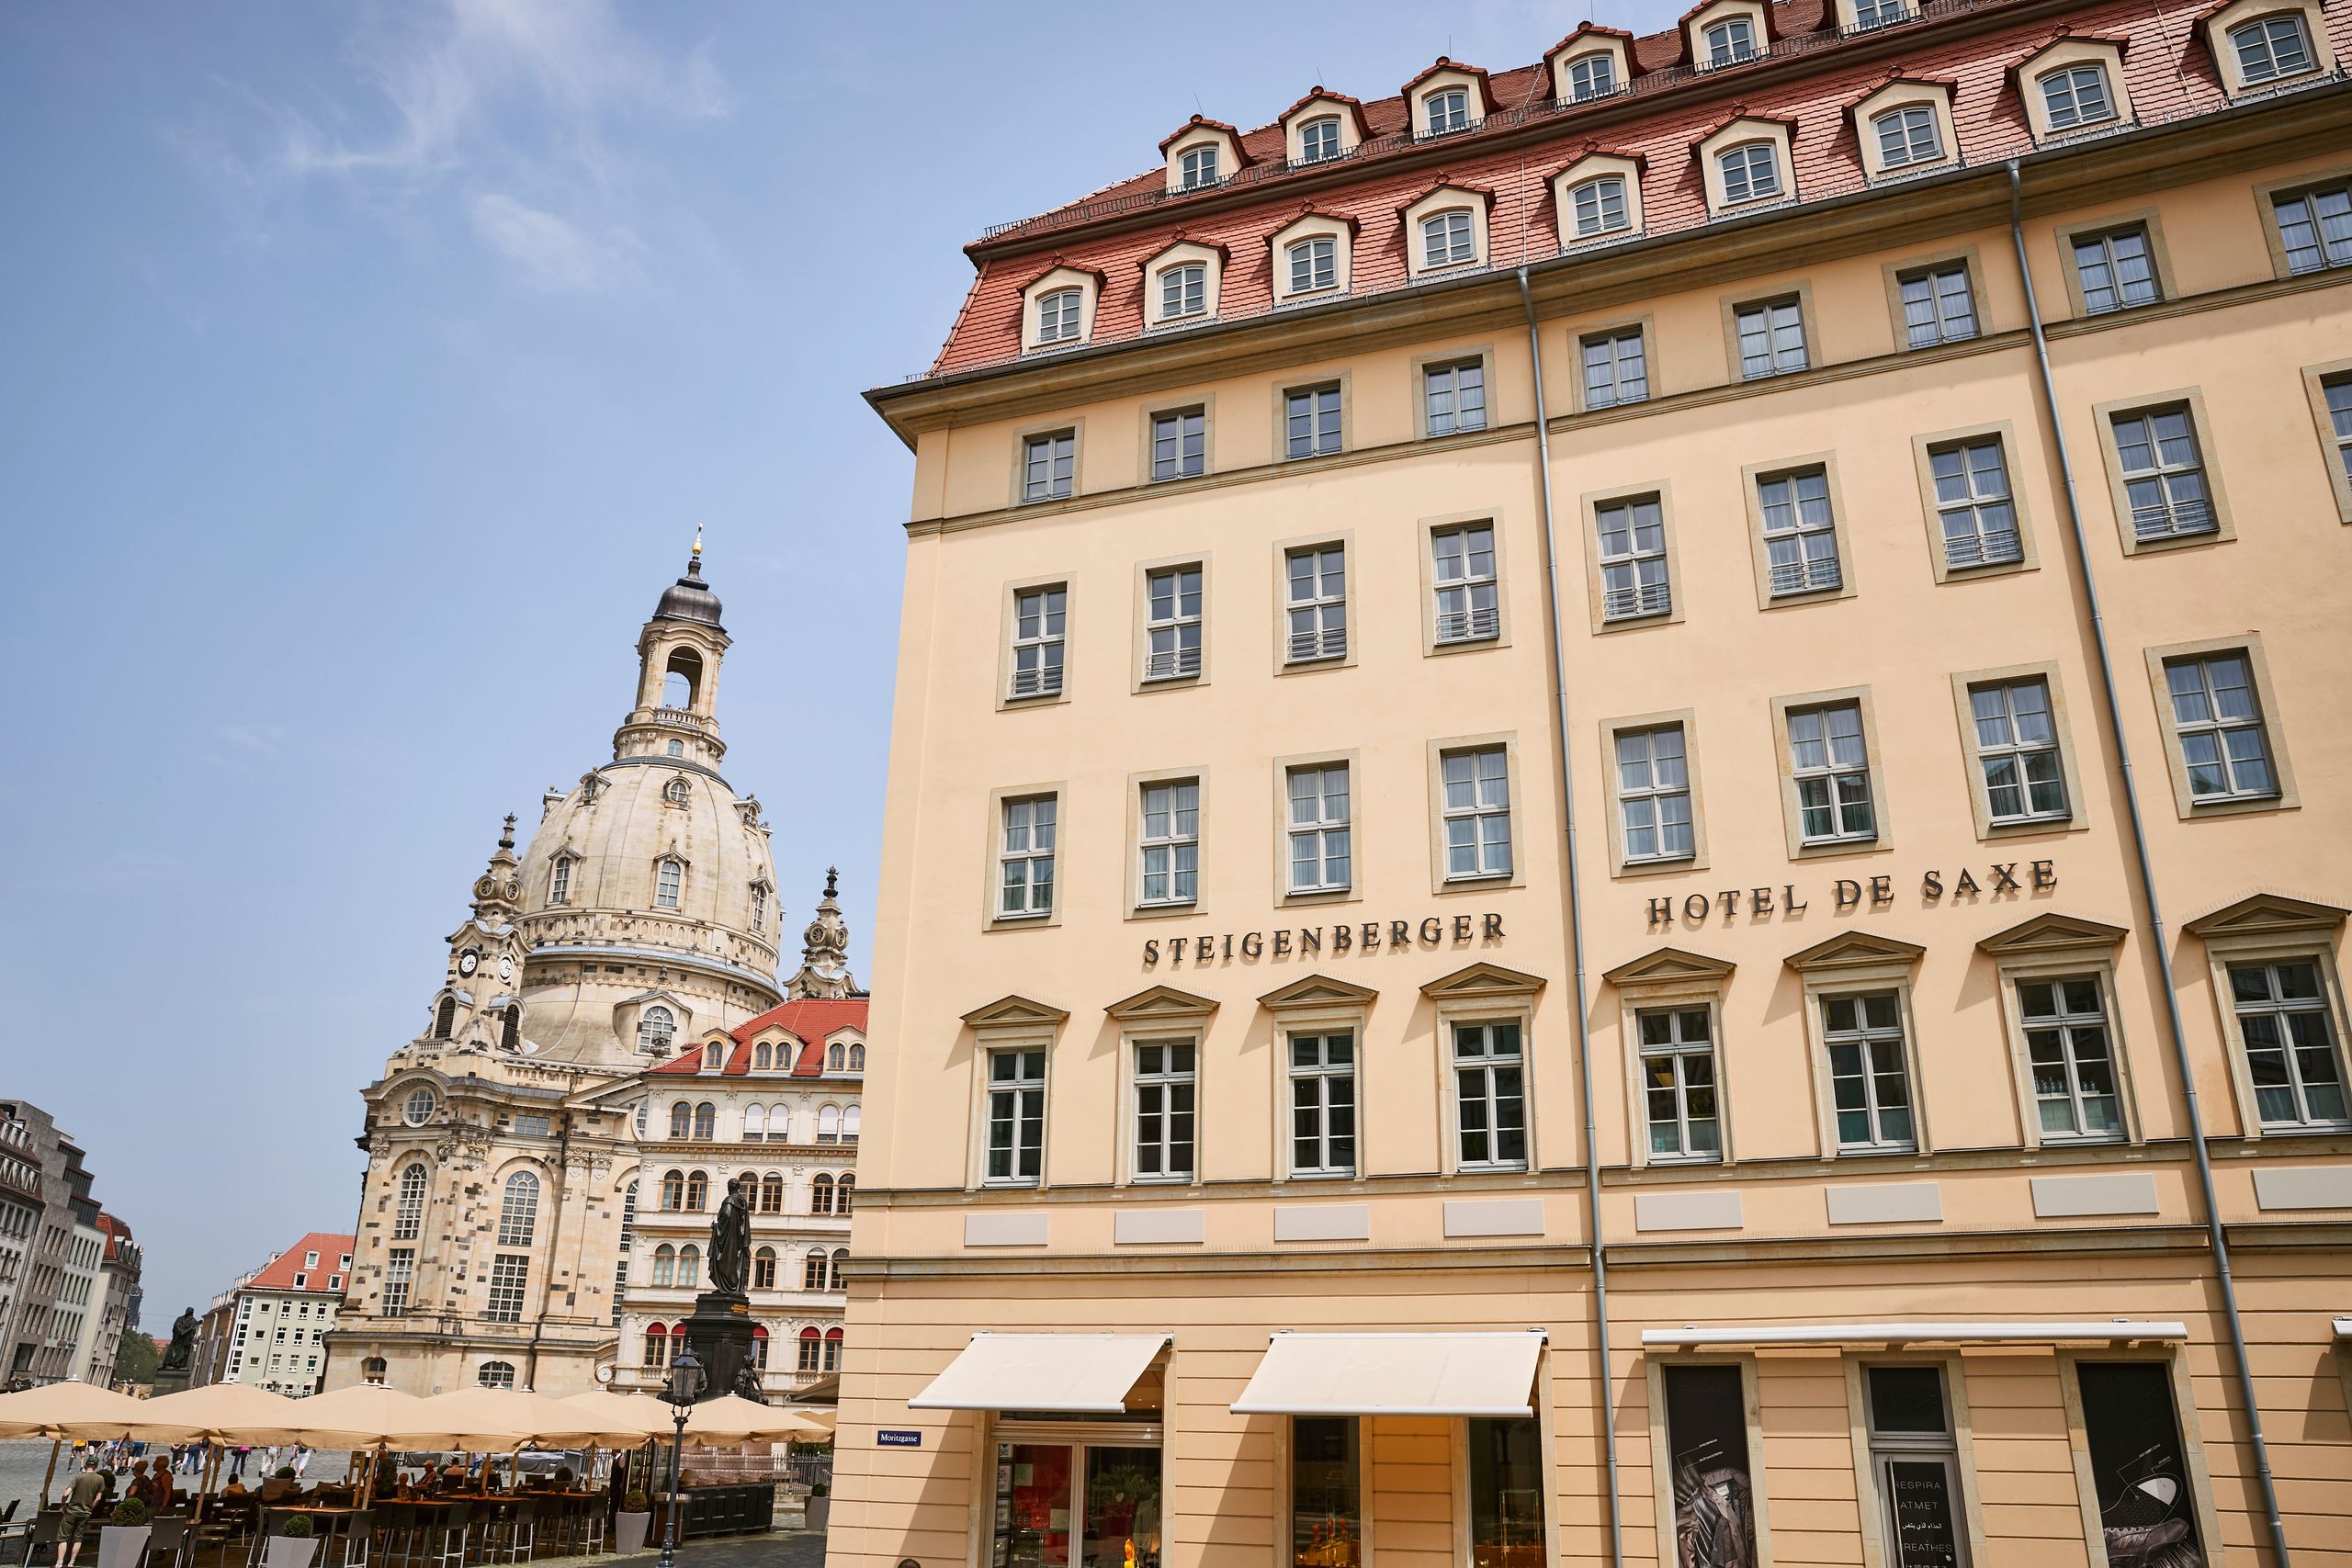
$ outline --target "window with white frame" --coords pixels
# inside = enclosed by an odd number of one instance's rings
[[[1001,806],[998,917],[1014,919],[1049,915],[1053,908],[1057,796],[1045,795],[1005,799]]]
[[[412,1247],[389,1248],[380,1312],[385,1316],[398,1316],[405,1314],[409,1305],[413,1277],[415,1249]]]
[[[526,1254],[498,1254],[493,1258],[483,1316],[492,1322],[517,1322],[521,1320],[529,1261]]]
[[[1616,732],[1613,750],[1624,859],[1628,863],[1684,860],[1695,855],[1695,835],[1684,728],[1679,723]]]
[[[1603,619],[1611,622],[1669,614],[1671,606],[1661,499],[1654,494],[1609,502],[1597,506],[1595,515]]]
[[[1037,298],[1035,309],[1036,319],[1035,340],[1040,345],[1077,340],[1080,333],[1082,290],[1076,287],[1050,291]]]
[[[2241,79],[2249,86],[2308,73],[2315,62],[2301,13],[2287,12],[2252,20],[2229,29],[2228,39],[2238,62]]]
[[[1139,903],[1148,906],[1193,903],[1197,897],[1199,785],[1195,779],[1148,784],[1142,786],[1139,853]]]
[[[1073,491],[1076,432],[1067,430],[1030,436],[1024,441],[1022,498],[1024,503],[1069,498]]]
[[[1424,135],[1439,135],[1467,129],[1471,124],[1468,90],[1464,87],[1452,87],[1430,93],[1424,97]]]
[[[1719,153],[1716,161],[1726,205],[1780,197],[1782,189],[1775,145],[1767,140],[1738,144]]]
[[[1317,235],[1295,243],[1287,250],[1291,294],[1300,294],[1332,288],[1337,285],[1337,238],[1330,235]]]
[[[2046,120],[2052,131],[2059,131],[2103,123],[2114,118],[2116,113],[2104,66],[2087,62],[2050,72],[2039,79]]]
[[[1160,296],[1159,320],[1165,321],[1198,315],[1205,312],[1205,263],[1189,263],[1166,268],[1159,274]]]
[[[570,856],[560,856],[551,863],[548,897],[549,905],[564,905],[569,903],[573,861]]]
[[[1877,834],[1861,711],[1859,703],[1846,702],[1789,711],[1786,718],[1802,840],[1807,845],[1876,840]]]
[[[1046,1052],[1041,1048],[992,1050],[988,1056],[986,1182],[1000,1185],[1035,1185],[1040,1180],[1045,1097]]]
[[[2273,208],[2290,271],[2297,274],[2352,265],[2352,186],[2340,182],[2273,197]]]
[[[1908,1568],[1971,1568],[1960,1467],[1940,1366],[1911,1364],[1869,1366],[1862,1369],[1869,1447],[1879,1506],[1884,1562]]]
[[[754,883],[750,889],[750,913],[749,925],[752,931],[756,934],[763,933],[765,926],[767,889],[763,884]]]
[[[536,1175],[527,1171],[516,1171],[509,1177],[503,1186],[501,1213],[497,1234],[497,1245],[504,1247],[530,1247],[534,1237],[540,1184]]]
[[[2279,794],[2249,659],[2242,650],[2165,661],[2165,671],[2175,734],[2186,768],[2191,797],[2199,802],[2267,798]]]
[[[1453,1026],[1453,1064],[1457,1121],[1457,1162],[1464,1168],[1523,1169],[1527,1168],[1524,1069],[1520,1024],[1514,1021],[1456,1023]]]
[[[1905,1035],[1897,993],[1891,990],[1821,998],[1821,1006],[1838,1145],[1841,1152],[1907,1152],[1917,1147]]]
[[[1289,890],[1294,893],[1341,891],[1351,885],[1351,852],[1350,770],[1344,762],[1291,768],[1287,775],[1288,796]]]
[[[1722,1146],[1715,1057],[1710,1009],[1696,1007],[1639,1010],[1636,1015],[1638,1052],[1648,1134],[1648,1156],[1652,1162],[1720,1160]]]
[[[1136,1044],[1134,1173],[1137,1180],[1189,1180],[1193,1176],[1197,1079],[1195,1043],[1189,1042],[1142,1043]]]
[[[1909,0],[1855,0],[1853,30],[1860,31],[1884,26],[1905,19],[1912,14]]]
[[[646,1008],[640,1015],[638,1031],[638,1041],[639,1051],[658,1055],[668,1052],[674,1036],[675,1021],[673,1012],[664,1007],[654,1005]]]
[[[1179,155],[1180,189],[1192,189],[1214,185],[1218,182],[1220,163],[1219,149],[1215,143],[1187,150]]]
[[[1750,17],[1742,16],[1725,18],[1708,25],[1702,32],[1707,67],[1719,67],[1753,58],[1757,52],[1754,23]]]
[[[1604,51],[1587,54],[1570,62],[1567,70],[1570,101],[1578,102],[1608,96],[1617,89],[1614,57]]]
[[[1890,170],[1910,165],[1937,162],[1944,156],[1939,128],[1934,107],[1923,103],[1893,108],[1871,118],[1871,128],[1878,143],[1882,166]]]
[[[2352,482],[2352,377],[2334,377],[2322,381],[2322,390],[2330,423],[2330,435],[2336,452],[2338,464],[2346,479]]]
[[[1196,677],[1202,669],[1203,603],[1203,570],[1196,564],[1147,572],[1144,678],[1148,682]]]
[[[2189,408],[2184,404],[2113,415],[2112,431],[2134,538],[2143,543],[2213,533],[2219,529]]]
[[[1201,476],[1205,470],[1205,412],[1201,408],[1155,413],[1151,426],[1151,479],[1157,481]]]
[[[659,908],[679,908],[684,870],[683,863],[673,858],[665,858],[657,863],[654,905]]]
[[[1735,322],[1743,378],[1751,379],[1804,370],[1809,364],[1801,301],[1796,296],[1741,305],[1735,310]]]
[[[1507,750],[1498,746],[1443,753],[1441,759],[1442,794],[1441,815],[1445,839],[1445,875],[1447,882],[1508,876],[1512,870],[1510,795]]]
[[[2077,236],[2072,243],[2076,278],[2086,313],[2100,313],[2158,300],[2161,295],[2145,228],[2134,226],[2099,234]]]
[[[1946,566],[1951,570],[2011,563],[2023,559],[2022,540],[1999,436],[1990,435],[1931,447],[1928,455]]]
[[[1590,238],[1629,227],[1626,181],[1623,175],[1610,175],[1589,180],[1571,187],[1569,194],[1574,231],[1577,239]]]
[[[1646,400],[1650,392],[1646,361],[1645,335],[1642,328],[1635,326],[1584,335],[1579,344],[1587,408],[1595,409]]]
[[[1351,1031],[1340,1030],[1288,1036],[1291,1125],[1291,1172],[1295,1176],[1353,1176],[1356,1171],[1356,1095],[1354,1035]]]
[[[2095,975],[2019,980],[2018,997],[2041,1137],[2045,1141],[2120,1139],[2125,1134],[2101,983]]]
[[[1498,583],[1493,526],[1489,522],[1436,529],[1431,534],[1435,640],[1441,644],[1493,639],[1499,635]]]
[[[1067,604],[1067,589],[1054,585],[1019,591],[1015,593],[1010,696],[1015,698],[1056,694],[1062,691]]]
[[[1286,558],[1287,590],[1285,609],[1287,617],[1286,663],[1297,663],[1344,657],[1348,647],[1345,553],[1343,545],[1332,544],[1289,551]]]
[[[1999,825],[2068,818],[2070,810],[2048,683],[2040,677],[1973,685],[1969,690],[1973,739],[1990,821]]]
[[[1978,331],[1968,269],[1965,261],[1954,260],[1898,275],[1898,281],[1908,345],[1915,348],[1974,338]]]
[[[401,1176],[396,1204],[392,1240],[407,1240],[418,1238],[427,1196],[429,1174],[426,1165],[419,1161],[405,1168]]]
[[[1766,553],[1769,593],[1775,598],[1835,590],[1842,584],[1841,565],[1826,468],[1816,467],[1758,478],[1757,484],[1762,538]]]
[[[1439,268],[1474,261],[1476,254],[1473,215],[1467,209],[1457,209],[1429,215],[1421,220],[1420,226],[1425,268]]]
[[[1473,359],[1461,362],[1426,367],[1423,373],[1427,432],[1431,436],[1484,429],[1487,421],[1482,360]]]
[[[1341,130],[1339,116],[1321,116],[1300,126],[1301,163],[1314,163],[1338,157],[1341,151]]]
[[[2319,966],[2313,960],[2229,964],[2232,1000],[2260,1124],[2267,1131],[2340,1130],[2352,1123],[2329,1008]]]
[[[1294,389],[1285,393],[1285,457],[1293,458],[1336,454],[1342,449],[1341,389],[1337,384],[1318,387]]]

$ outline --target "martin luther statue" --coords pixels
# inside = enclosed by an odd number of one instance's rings
[[[162,1369],[177,1371],[188,1369],[192,1357],[194,1341],[198,1326],[198,1319],[191,1308],[185,1308],[173,1324],[171,1338],[160,1363]]]

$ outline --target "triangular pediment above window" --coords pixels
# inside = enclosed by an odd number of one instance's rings
[[[975,1028],[1012,1028],[1058,1025],[1069,1017],[1067,1010],[1013,994],[962,1015],[962,1021]]]
[[[1804,972],[1884,964],[1890,963],[1908,964],[1916,962],[1926,951],[1922,945],[1864,932],[1845,932],[1789,955],[1784,961],[1789,967]]]
[[[1423,994],[1441,1001],[1532,996],[1547,983],[1544,978],[1483,962],[1468,965],[1422,986]]]
[[[1736,966],[1733,963],[1665,945],[1649,953],[1604,973],[1602,978],[1622,987],[1667,984],[1701,980],[1718,980],[1729,976]]]
[[[1103,1010],[1111,1017],[1124,1021],[1204,1018],[1219,1005],[1216,1001],[1171,987],[1155,986],[1106,1007]]]
[[[2129,934],[2126,928],[2055,913],[2047,913],[2036,916],[1980,940],[1977,946],[1988,954],[1997,957],[2114,948]]]
[[[1377,990],[1315,973],[1264,994],[1258,998],[1260,1005],[1272,1011],[1335,1007],[1367,1007],[1377,998]]]
[[[2184,923],[2183,931],[2201,938],[2326,931],[2344,922],[2351,911],[2331,904],[2301,900],[2277,894],[2256,894]]]

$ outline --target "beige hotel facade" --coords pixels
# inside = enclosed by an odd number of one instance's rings
[[[915,457],[831,1534],[835,1568],[2156,1568],[2352,1563],[2352,1134],[2343,958],[2352,886],[2352,4],[1711,3],[1652,38],[1582,25],[1533,63],[1492,72],[1443,58],[1396,91],[1315,91],[1256,130],[1192,118],[1135,179],[971,244],[978,276],[932,371],[868,396]]]

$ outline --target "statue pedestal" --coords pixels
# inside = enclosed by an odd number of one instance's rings
[[[153,1375],[152,1385],[152,1396],[159,1396],[181,1392],[191,1385],[192,1368],[184,1367],[159,1369]]]
[[[746,1296],[711,1291],[699,1295],[686,1326],[687,1339],[705,1373],[703,1399],[711,1399],[732,1393],[760,1401],[754,1349],[753,1324]]]

